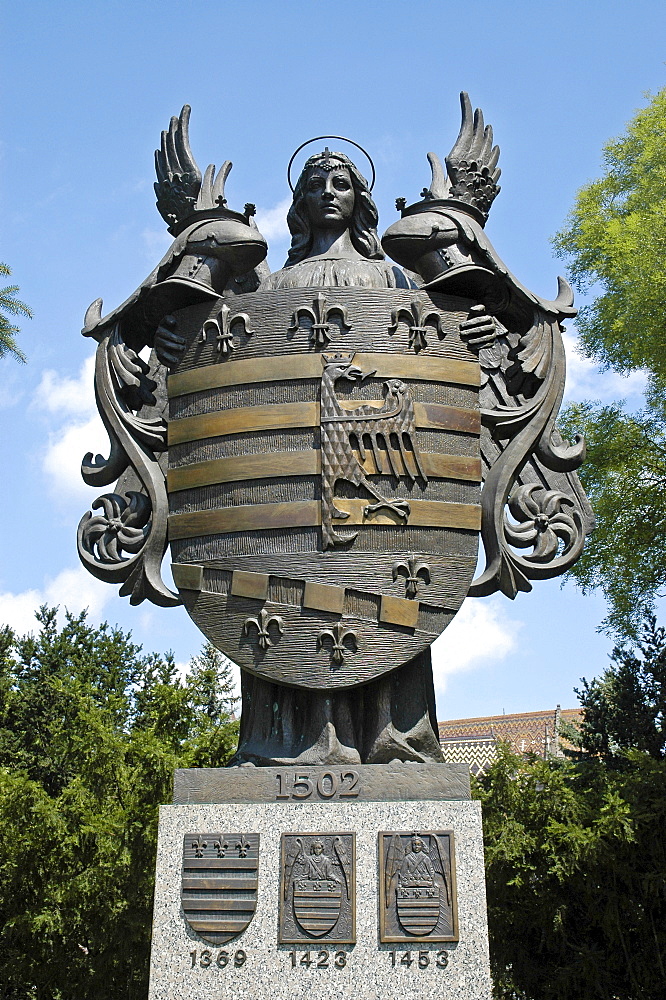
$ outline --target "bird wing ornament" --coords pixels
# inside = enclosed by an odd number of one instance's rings
[[[531,591],[531,580],[555,577],[571,566],[581,553],[585,537],[593,528],[593,514],[575,471],[585,459],[585,442],[578,436],[572,445],[563,441],[556,426],[565,381],[565,356],[562,338],[563,321],[576,315],[571,288],[563,278],[558,278],[558,296],[552,301],[540,298],[523,286],[502,261],[483,230],[493,201],[499,192],[499,147],[493,144],[492,128],[485,125],[480,109],[473,112],[467,93],[461,96],[462,122],[459,135],[446,161],[446,174],[436,153],[427,154],[433,177],[420,202],[401,208],[402,217],[385,232],[381,245],[394,260],[421,276],[426,290],[465,297],[473,303],[468,322],[461,325],[461,336],[478,356],[482,372],[481,392],[483,485],[481,534],[486,556],[486,566],[470,588],[470,596],[485,596],[499,590],[512,599],[520,591]]]
[[[429,838],[429,856],[433,866],[435,873],[439,874],[443,880],[447,905],[450,905],[452,888],[451,883],[451,867],[449,853],[444,847],[439,838],[436,834],[431,834]]]
[[[391,903],[390,893],[393,880],[400,871],[405,857],[405,852],[401,836],[397,833],[392,836],[387,852],[384,875],[385,881],[385,888],[384,895],[387,909]]]

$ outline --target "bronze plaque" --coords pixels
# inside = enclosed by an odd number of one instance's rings
[[[185,917],[190,927],[206,941],[215,945],[220,945],[234,938],[246,929],[255,913],[257,898],[259,851],[259,834],[233,833],[189,833],[184,836],[181,893],[181,903]]]
[[[312,945],[321,942],[338,944],[355,943],[355,833],[282,834],[279,933],[279,943],[303,943]]]
[[[191,306],[177,315],[178,329],[188,344],[177,370],[169,375],[168,475],[169,525],[174,578],[190,616],[211,641],[241,667],[268,680],[300,687],[338,689],[368,682],[424,651],[447,625],[467,595],[476,564],[480,522],[480,456],[479,363],[460,338],[459,325],[467,315],[467,302],[420,290],[337,288],[331,301],[312,287],[240,294],[233,300],[240,319],[232,327],[234,349],[222,354],[205,331],[224,305]],[[313,336],[313,302],[330,313],[325,335]],[[422,315],[426,340],[416,353],[411,337],[412,313]]]
[[[379,833],[380,942],[441,942],[458,940],[454,844],[453,830],[420,832],[383,832]]]

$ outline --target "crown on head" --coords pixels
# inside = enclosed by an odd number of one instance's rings
[[[338,352],[332,352],[328,353],[322,352],[322,359],[325,366],[332,365],[338,365],[342,364],[351,365],[355,356],[355,352],[348,353]]]

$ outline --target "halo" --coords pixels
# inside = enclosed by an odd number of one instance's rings
[[[352,145],[358,149],[365,155],[369,162],[372,173],[372,179],[369,188],[370,192],[373,189],[376,177],[374,164],[372,159],[365,149],[361,145],[346,137],[337,135],[322,135],[310,139],[304,142],[296,149],[291,158],[288,165],[287,174],[288,184],[293,194],[294,188],[291,178],[291,168],[295,158],[300,151],[306,146],[311,143],[326,139],[334,139],[343,141]]]

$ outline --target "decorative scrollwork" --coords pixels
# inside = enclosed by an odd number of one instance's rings
[[[508,501],[509,510],[518,524],[511,524],[505,515],[504,535],[508,543],[517,548],[533,547],[533,552],[520,561],[532,564],[552,564],[556,557],[561,559],[570,558],[573,551],[576,558],[580,553],[584,539],[582,519],[571,497],[557,490],[548,490],[536,482],[516,487]],[[536,497],[538,493],[544,494]]]
[[[488,383],[486,402],[494,401],[494,405],[482,407],[482,420],[486,434],[486,472],[482,494],[482,538],[486,555],[486,567],[470,588],[470,596],[485,596],[499,589],[512,599],[520,591],[531,591],[531,579],[547,579],[559,575],[575,562],[581,553],[590,515],[586,503],[570,475],[585,459],[585,441],[577,437],[573,445],[563,443],[555,425],[563,393],[565,374],[565,356],[557,310],[536,309],[532,325],[521,337],[501,337],[501,351],[494,349],[490,363],[485,364]],[[512,549],[532,546],[534,550],[530,556],[520,556]],[[506,516],[506,505],[519,524],[513,526]],[[557,482],[566,487],[569,493],[553,488]]]
[[[116,564],[124,558],[123,553],[137,554],[145,544],[151,511],[149,501],[145,495],[131,490],[127,495],[129,501],[119,494],[108,494],[98,498],[92,503],[92,510],[103,509],[103,514],[89,517],[83,524],[81,540],[87,551],[101,563]]]
[[[79,524],[77,540],[79,557],[91,574],[104,582],[121,584],[120,596],[130,596],[130,603],[138,604],[147,599],[160,606],[176,606],[181,599],[169,590],[161,579],[160,569],[167,542],[167,519],[168,507],[164,474],[158,457],[166,450],[166,422],[161,415],[140,416],[143,405],[153,406],[156,402],[153,391],[158,383],[148,377],[149,366],[124,343],[116,322],[101,339],[97,349],[95,372],[95,390],[98,409],[110,439],[110,450],[108,459],[88,453],[82,462],[82,477],[89,486],[109,486],[131,467],[139,481],[142,490],[107,494],[93,502],[92,510],[101,509],[101,514],[86,513]]]

